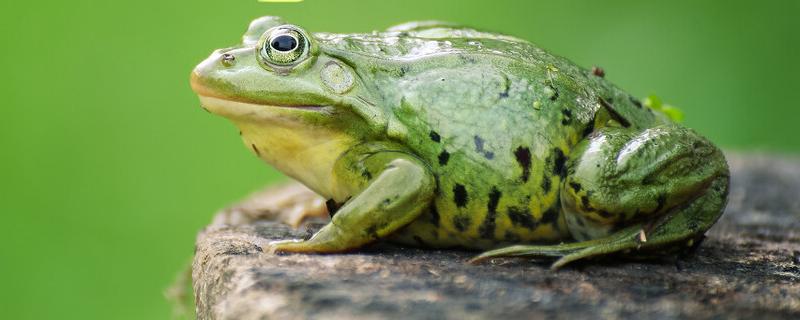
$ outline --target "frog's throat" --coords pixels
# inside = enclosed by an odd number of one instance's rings
[[[290,177],[302,183],[317,193],[330,199],[337,196],[337,190],[331,178],[335,161],[343,153],[358,142],[350,136],[323,126],[308,125],[307,116],[322,116],[326,107],[280,107],[228,100],[200,95],[201,104],[209,111],[227,118],[239,128],[241,137],[245,145],[259,158]]]

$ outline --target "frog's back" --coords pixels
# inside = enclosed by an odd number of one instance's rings
[[[573,146],[592,131],[597,111],[605,106],[613,108],[636,125],[647,126],[657,120],[634,99],[604,80],[562,58],[554,56],[523,40],[467,29],[442,28],[404,28],[388,45],[385,36],[367,44],[376,54],[393,55],[380,68],[395,70],[392,77],[375,77],[371,82],[390,110],[391,121],[397,121],[403,129],[393,138],[401,140],[429,164],[438,181],[438,190],[434,205],[416,221],[396,235],[398,239],[426,246],[460,246],[476,248],[489,248],[504,243],[560,241],[570,237],[560,209],[559,189],[566,174],[566,160]]]

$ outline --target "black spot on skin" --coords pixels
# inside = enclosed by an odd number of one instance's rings
[[[491,193],[490,191],[487,207],[487,214],[485,219],[483,223],[479,228],[479,233],[481,237],[488,239],[494,238],[494,234],[496,226],[496,211],[500,198],[503,194],[495,187],[493,187]]]
[[[440,223],[440,215],[435,205],[431,205],[429,210],[431,219],[431,224],[436,227],[439,227]]]
[[[541,185],[541,189],[546,193],[550,190],[552,182],[551,183],[551,178],[548,176],[546,175],[542,177]]]
[[[536,227],[536,223],[527,208],[517,207],[508,207],[507,214],[509,218],[514,225],[522,226],[529,229],[532,229]]]
[[[588,210],[595,210],[595,208],[593,208],[589,202],[589,198],[591,198],[593,193],[593,191],[586,191],[585,200],[586,198],[585,203],[582,203],[583,204],[585,209]],[[583,200],[581,201],[583,202]]]
[[[531,169],[531,154],[529,148],[520,146],[514,152],[515,157],[517,162],[518,162],[522,169],[522,173],[521,178],[523,182],[527,182],[529,178]]]
[[[562,109],[563,118],[562,119],[561,123],[562,125],[566,125],[570,123],[572,119],[572,113],[570,109]]]
[[[476,135],[475,137],[474,135],[474,142],[476,149],[477,152],[482,153],[484,152],[484,141],[481,137]]]
[[[242,136],[242,132],[243,131],[239,130],[239,135]]]
[[[521,240],[520,236],[510,231],[507,231],[504,237],[504,240],[514,243],[520,242]]]
[[[368,227],[365,231],[368,235],[374,239],[376,239],[379,237],[377,233],[377,228],[379,228],[375,225],[371,225],[373,226]]]
[[[439,142],[441,141],[441,137],[440,136],[437,132],[431,130],[429,135],[431,140],[438,143]]]
[[[487,206],[488,212],[492,213],[496,213],[496,210],[499,203],[500,197],[501,199],[502,193],[495,187],[493,187],[492,190],[489,195],[489,200]]]
[[[507,77],[506,80],[506,82],[504,87],[504,91],[500,93],[499,94],[499,98],[502,99],[507,98],[509,95],[510,86],[510,82]]]
[[[613,214],[607,211],[603,210],[599,210],[598,212],[597,210],[597,214],[606,219],[609,219],[613,217]]]
[[[642,179],[642,184],[645,185],[651,185],[656,183],[657,181],[657,175],[648,175]]]
[[[566,169],[565,165],[567,159],[562,150],[555,148],[553,152],[554,156],[553,169],[553,174],[558,175],[563,179],[566,175]]]
[[[474,135],[474,140],[476,151],[481,154],[486,158],[489,159],[493,159],[495,153],[484,150],[484,146],[485,142],[484,141],[481,137],[476,135],[475,137]]]
[[[592,209],[589,201],[588,196],[585,196],[581,197],[581,204],[584,210],[590,210]]]
[[[400,67],[398,72],[400,77],[403,77],[408,72],[410,68],[407,66],[404,66]]]
[[[466,215],[458,215],[460,216],[455,216],[453,219],[453,223],[456,229],[461,232],[464,232],[467,228],[470,225],[471,221],[470,217]]]
[[[427,247],[427,244],[423,241],[421,237],[415,235],[413,238],[420,246]]]
[[[548,85],[549,88],[553,90],[553,94],[549,97],[549,100],[554,101],[558,99],[560,94],[559,93],[559,92],[554,86],[550,85]]]
[[[333,218],[335,214],[338,210],[340,208],[340,204],[336,203],[337,202],[333,199],[328,199],[325,204],[328,211],[330,217]]]
[[[467,64],[473,64],[477,62],[475,58],[470,56],[462,55],[458,55],[459,59],[463,62]]]
[[[366,180],[370,180],[372,179],[372,175],[367,169],[363,169],[361,173],[362,177],[366,179]]]
[[[643,106],[641,102],[637,99],[631,96],[629,96],[629,98],[630,102],[634,104],[636,107],[641,109]]]
[[[468,195],[466,190],[464,186],[460,184],[456,184],[453,189],[454,199],[454,201],[457,207],[461,207],[461,208],[465,207],[468,201]]]
[[[594,130],[594,121],[590,121],[584,129],[582,133],[582,137],[585,137],[592,133]]]
[[[555,225],[555,223],[557,223],[559,217],[560,209],[560,202],[556,201],[556,203],[543,213],[541,220],[542,223],[551,223]]]
[[[570,181],[569,184],[570,186],[574,191],[576,193],[580,192],[582,188],[581,184],[573,181]]]
[[[438,161],[441,166],[443,166],[447,164],[449,160],[450,154],[445,150],[444,150],[439,154],[438,159]]]
[[[260,152],[258,148],[257,148],[255,144],[251,144],[251,146],[254,152],[259,156],[260,156]]]
[[[656,201],[657,201],[657,206],[654,212],[658,212],[662,210],[664,207],[666,203],[666,197],[664,194],[660,194],[662,195],[659,195]]]

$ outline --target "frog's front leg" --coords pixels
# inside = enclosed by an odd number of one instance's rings
[[[549,256],[562,257],[553,266],[557,268],[569,262],[589,257],[629,251],[658,252],[689,246],[713,225],[724,209],[728,188],[729,174],[727,164],[720,150],[691,130],[675,125],[663,125],[641,131],[615,127],[601,128],[576,146],[568,162],[568,174],[561,188],[562,209],[570,232],[578,242],[551,246],[515,246],[486,252],[474,260],[500,256]]]
[[[273,242],[270,248],[275,252],[294,252],[319,253],[340,252],[355,249],[386,236],[416,219],[429,204],[434,195],[435,181],[425,164],[415,157],[401,149],[373,144],[357,147],[341,157],[335,166],[334,180],[340,193],[339,198],[350,197],[332,218],[330,222],[306,241],[292,240]]]

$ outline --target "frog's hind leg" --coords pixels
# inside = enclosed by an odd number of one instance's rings
[[[729,181],[728,167],[720,150],[691,130],[673,125],[664,125],[642,131],[620,128],[602,128],[575,147],[568,163],[568,175],[561,187],[562,208],[570,232],[578,242],[550,246],[518,245],[485,252],[471,261],[475,262],[500,256],[526,256],[559,257],[552,267],[558,268],[576,260],[622,252],[633,256],[673,251],[684,248],[689,249],[720,216],[726,203]]]

